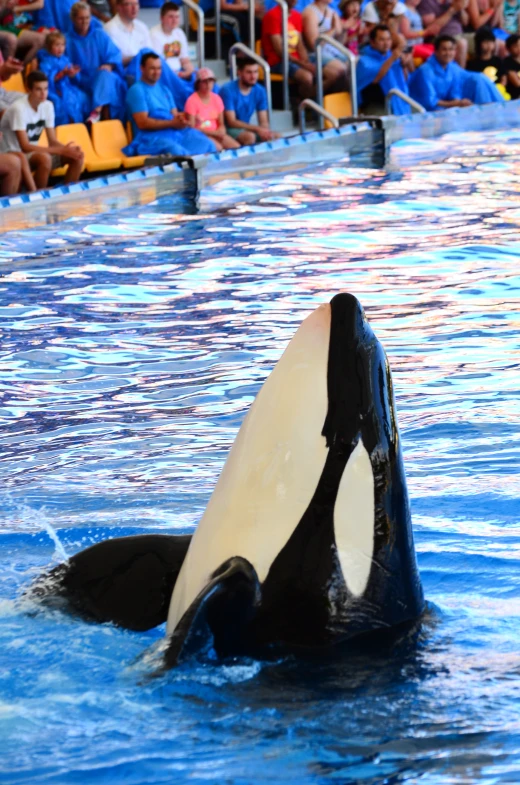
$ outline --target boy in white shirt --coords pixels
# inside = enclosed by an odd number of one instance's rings
[[[64,179],[66,184],[79,180],[83,167],[84,155],[80,147],[72,143],[64,145],[57,141],[54,125],[54,106],[48,98],[48,77],[40,71],[32,71],[27,78],[28,93],[7,108],[2,117],[0,126],[3,136],[0,142],[0,152],[24,153],[34,176],[35,188],[47,188],[49,176],[52,169],[65,165],[69,165]],[[39,146],[38,142],[44,128],[47,130],[48,147]]]
[[[181,22],[181,16],[179,7],[176,3],[167,1],[163,5],[160,12],[161,22],[150,30],[154,51],[165,59],[169,67],[179,76],[187,80],[191,79],[194,70],[188,54],[188,44],[186,36],[180,26]]]

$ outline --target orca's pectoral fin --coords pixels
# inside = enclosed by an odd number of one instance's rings
[[[243,653],[247,626],[260,602],[261,594],[260,582],[253,566],[245,558],[233,557],[221,565],[213,574],[210,580],[183,615],[176,628],[169,638],[163,662],[163,670],[170,669],[190,657],[213,648],[218,656],[224,657]]]
[[[191,540],[191,535],[172,536],[151,534],[111,539],[98,543],[75,555],[67,562],[60,565],[39,577],[27,592],[27,596],[55,608],[79,615],[90,621],[101,622],[111,622],[122,627],[138,631],[148,630],[166,621],[172,592]]]

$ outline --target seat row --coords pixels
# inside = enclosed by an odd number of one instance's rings
[[[79,146],[84,154],[84,170],[90,173],[114,170],[122,167],[127,168],[135,168],[143,166],[147,156],[127,156],[122,153],[122,149],[130,142],[121,120],[105,120],[92,125],[92,139],[89,135],[87,127],[81,123],[69,124],[56,127],[56,136],[58,141],[63,144],[73,143]],[[49,145],[45,129],[40,137],[38,144],[43,147]],[[52,176],[62,176],[66,170],[64,166],[52,171]]]

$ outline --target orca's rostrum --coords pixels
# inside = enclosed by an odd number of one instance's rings
[[[139,631],[167,621],[166,668],[211,646],[219,656],[260,655],[280,647],[295,650],[331,646],[362,634],[387,629],[416,619],[425,607],[414,549],[410,512],[389,366],[384,350],[374,334],[356,297],[342,293],[318,308],[303,322],[256,398],[239,431],[201,521],[192,537],[150,535],[113,539],[93,546],[41,577],[30,593],[95,621],[109,621]]]

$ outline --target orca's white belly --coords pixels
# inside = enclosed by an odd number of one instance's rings
[[[261,582],[265,580],[272,563],[289,539],[309,505],[322,473],[328,453],[325,439],[321,434],[328,407],[327,374],[331,313],[330,304],[318,308],[303,322],[257,396],[241,427],[207,507],[194,535],[173,592],[168,615],[167,633],[173,631],[184,613],[218,567],[233,555],[243,557],[253,565]]]

